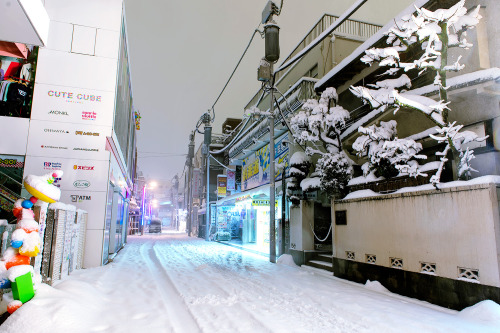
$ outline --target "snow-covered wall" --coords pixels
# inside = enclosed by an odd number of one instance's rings
[[[500,242],[499,206],[498,199],[500,189],[491,184],[478,184],[434,190],[384,195],[375,197],[341,200],[334,203],[335,211],[347,211],[347,225],[335,225],[334,246],[338,258],[347,259],[347,252],[354,252],[355,261],[367,262],[369,255],[376,258],[375,265],[394,267],[394,259],[398,259],[402,265],[401,269],[418,273],[422,272],[452,279],[458,279],[463,269],[477,271],[480,283],[500,288],[500,272],[499,268]],[[430,272],[432,264],[436,273]],[[424,264],[431,264],[426,269]]]

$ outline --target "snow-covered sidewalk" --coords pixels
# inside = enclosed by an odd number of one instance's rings
[[[311,269],[269,263],[267,259],[223,245],[185,236],[184,234],[165,234],[130,237],[128,243],[111,264],[103,267],[78,271],[52,287],[42,285],[34,299],[21,307],[0,327],[0,331],[10,333],[33,332],[86,332],[288,332],[500,332],[500,306],[490,301],[480,303],[478,308],[470,308],[460,313],[382,291],[375,283],[364,286],[344,281]]]

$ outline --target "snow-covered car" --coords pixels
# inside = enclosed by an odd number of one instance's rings
[[[162,229],[162,224],[161,220],[157,219],[152,219],[149,225],[149,233],[161,233]]]

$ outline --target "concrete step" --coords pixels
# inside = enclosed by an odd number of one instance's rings
[[[328,271],[333,272],[333,265],[331,261],[329,262],[317,260],[311,260],[307,262],[306,265],[309,266],[321,269]]]
[[[331,254],[318,254],[318,259],[323,260],[327,260],[331,262],[333,257],[333,255]]]

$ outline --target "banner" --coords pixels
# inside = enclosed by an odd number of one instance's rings
[[[225,197],[227,192],[227,176],[225,175],[218,175],[217,178],[217,193],[219,197]]]
[[[247,157],[243,162],[242,171],[241,190],[243,191],[267,184],[270,182],[270,158],[269,145],[266,145]],[[275,165],[279,164],[284,165],[285,171],[285,176],[288,175],[289,169],[289,158],[288,154],[289,150],[288,145],[284,145],[282,141],[289,141],[288,133],[286,133],[275,140]],[[283,167],[276,167],[275,180],[280,180],[282,175]]]
[[[24,156],[8,155],[1,155],[0,153],[0,167],[13,168],[23,168],[24,166],[24,162],[25,158]]]
[[[232,191],[236,190],[236,172],[234,171],[228,170],[227,173],[227,189],[228,191]]]

